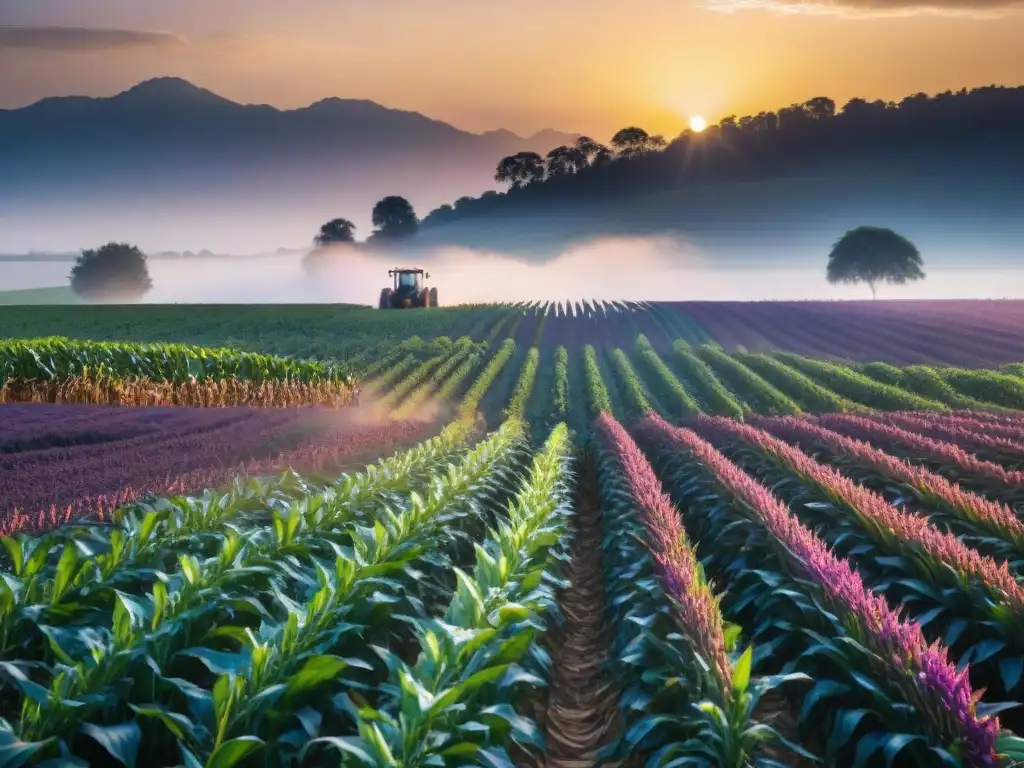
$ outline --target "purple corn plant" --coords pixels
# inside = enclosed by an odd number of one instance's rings
[[[619,463],[647,534],[647,543],[666,591],[673,597],[678,607],[680,624],[697,653],[711,665],[724,701],[731,696],[732,680],[731,666],[726,649],[722,616],[718,600],[703,577],[695,554],[689,543],[678,514],[645,456],[623,427],[609,413],[602,413],[595,423],[594,432]]]
[[[999,563],[966,546],[954,535],[937,530],[926,519],[901,511],[890,504],[880,495],[860,485],[834,469],[818,462],[800,450],[757,428],[725,418],[700,415],[696,421],[696,431],[706,436],[737,438],[772,457],[790,471],[814,485],[834,500],[857,511],[861,515],[902,542],[909,544],[936,562],[945,564],[960,574],[983,585],[995,599],[1019,615],[1024,614],[1024,592],[1005,562]]]
[[[1024,484],[1024,472],[1009,471],[997,464],[983,460],[951,443],[937,440],[858,416],[842,414],[823,414],[815,418],[820,425],[838,432],[874,443],[901,445],[946,462],[967,473],[974,473],[1012,489]]]
[[[923,496],[950,510],[953,515],[967,520],[1001,538],[1024,548],[1024,524],[1007,505],[986,499],[976,494],[963,490],[960,486],[929,470],[893,456],[863,441],[842,435],[800,418],[789,417],[771,418],[751,416],[749,422],[789,442],[812,441],[825,446],[830,451],[850,457],[885,476],[914,487]]]
[[[1007,416],[973,411],[955,411],[951,413],[937,414],[914,412],[896,412],[901,415],[923,418],[932,423],[967,428],[993,435],[1017,441],[1024,441],[1024,417]]]
[[[1013,437],[1001,434],[998,427],[981,422],[966,420],[956,420],[940,421],[920,417],[915,411],[872,414],[872,419],[935,439],[951,442],[969,451],[980,450],[1016,458],[1024,458],[1024,443],[1019,436]]]
[[[656,415],[650,413],[638,428],[668,447],[684,451],[705,467],[725,491],[748,509],[776,540],[792,554],[794,564],[819,586],[832,607],[857,629],[861,639],[887,664],[895,684],[916,688],[913,698],[924,710],[926,726],[938,740],[962,743],[967,764],[973,766],[996,766],[995,741],[999,726],[998,718],[979,716],[976,711],[977,694],[971,691],[967,668],[959,670],[947,660],[948,649],[939,643],[928,645],[918,623],[906,621],[881,598],[866,588],[857,572],[844,560],[836,558],[822,541],[807,528],[766,488],[744,472],[693,431],[672,426]]]
[[[981,424],[996,426],[1020,432],[1024,437],[1024,414],[1018,415],[1013,415],[1005,413],[996,413],[988,411],[968,410],[957,410],[943,416],[948,419],[969,420]]]

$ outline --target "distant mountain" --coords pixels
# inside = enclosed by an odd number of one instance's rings
[[[141,239],[153,249],[263,250],[272,243],[304,241],[329,217],[343,216],[357,222],[360,237],[369,234],[369,213],[374,201],[387,194],[403,194],[423,214],[441,202],[494,186],[494,168],[503,155],[525,149],[544,153],[557,145],[575,141],[576,135],[547,130],[526,138],[502,129],[477,135],[415,112],[387,108],[368,100],[327,98],[300,109],[282,110],[268,105],[241,105],[176,77],[148,80],[110,98],[49,97],[24,108],[0,111],[0,224],[9,236],[12,226],[22,242],[26,241],[18,226],[40,230],[32,246],[57,250],[76,248],[97,239]],[[243,229],[240,237],[226,235],[231,226]]]

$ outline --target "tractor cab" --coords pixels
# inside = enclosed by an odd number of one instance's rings
[[[424,307],[437,306],[437,288],[425,289],[424,280],[430,278],[430,274],[421,268],[415,267],[408,267],[402,268],[396,267],[388,271],[389,276],[394,278],[393,288],[382,288],[379,305],[380,309]]]

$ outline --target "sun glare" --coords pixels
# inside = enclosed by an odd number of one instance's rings
[[[706,121],[701,115],[695,115],[690,118],[690,126],[693,131],[698,132],[703,131],[706,127]]]

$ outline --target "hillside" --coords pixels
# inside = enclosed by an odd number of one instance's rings
[[[386,194],[403,194],[423,213],[448,199],[493,185],[493,159],[526,145],[542,152],[576,137],[548,130],[526,138],[505,130],[474,134],[414,112],[390,109],[367,100],[325,99],[300,109],[284,110],[265,105],[241,105],[177,78],[158,78],[108,98],[51,97],[20,109],[0,110],[0,202],[7,236],[15,239],[8,249],[75,250],[91,232],[118,230],[126,238],[151,243],[154,249],[256,251],[285,242],[308,242],[321,222],[339,214],[353,220],[368,234],[370,209],[375,201]],[[227,217],[248,221],[247,231],[222,240],[204,234],[221,231]],[[181,232],[181,220],[189,219],[189,232]]]
[[[1018,139],[1024,129],[1024,88],[990,88],[928,96],[917,94],[897,103],[851,101],[840,109],[828,99],[815,99],[768,113],[740,118],[731,117],[699,134],[688,130],[661,149],[623,134],[603,151],[579,154],[568,165],[559,149],[523,168],[508,157],[515,178],[506,193],[489,192],[436,209],[425,219],[418,242],[426,248],[447,243],[549,255],[580,239],[612,235],[680,234],[719,252],[735,246],[749,253],[753,243],[782,244],[836,237],[839,229],[872,220],[923,233],[948,243],[951,237],[974,244],[986,256],[1006,248],[1024,234],[1016,212],[1024,200],[1024,191],[1016,181],[1024,167],[1024,147]]]

